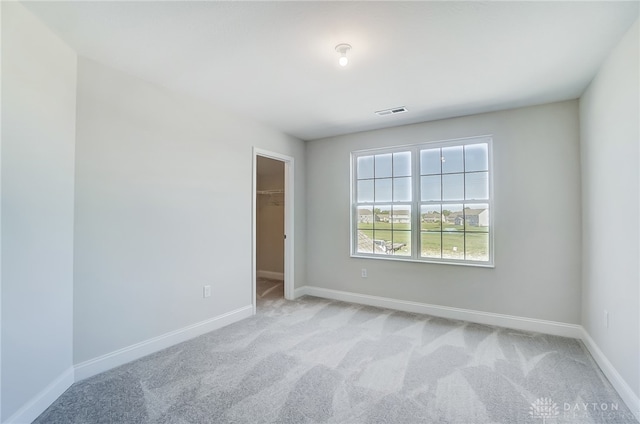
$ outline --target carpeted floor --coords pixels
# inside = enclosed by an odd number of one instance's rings
[[[39,423],[355,423],[637,423],[580,342],[575,340],[308,297],[293,301],[284,301],[282,283],[261,279],[258,290],[258,315],[75,384],[34,422]]]

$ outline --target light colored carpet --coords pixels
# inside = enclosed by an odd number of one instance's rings
[[[282,283],[262,279],[258,291],[258,315],[75,384],[38,418],[35,423],[448,423],[637,423],[634,418],[578,340],[512,330],[309,297],[290,302],[282,299]]]

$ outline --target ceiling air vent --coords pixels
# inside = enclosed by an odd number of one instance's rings
[[[394,108],[377,111],[374,113],[380,116],[384,116],[402,113],[404,113],[408,111],[403,105],[402,107],[396,107]]]

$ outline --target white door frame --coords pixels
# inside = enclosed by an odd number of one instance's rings
[[[253,196],[252,203],[252,297],[253,313],[256,314],[256,292],[257,262],[256,258],[257,248],[256,238],[257,232],[257,157],[259,156],[277,160],[284,163],[284,182],[285,186],[284,199],[285,203],[284,212],[284,229],[285,233],[284,252],[284,293],[285,299],[294,300],[294,189],[294,158],[289,156],[274,152],[269,151],[254,147],[253,150],[253,177],[252,192]]]

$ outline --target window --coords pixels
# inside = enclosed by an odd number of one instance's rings
[[[352,256],[411,260],[429,262],[473,264],[488,266],[493,265],[492,220],[491,147],[492,142],[490,137],[428,143],[394,148],[352,152]]]

